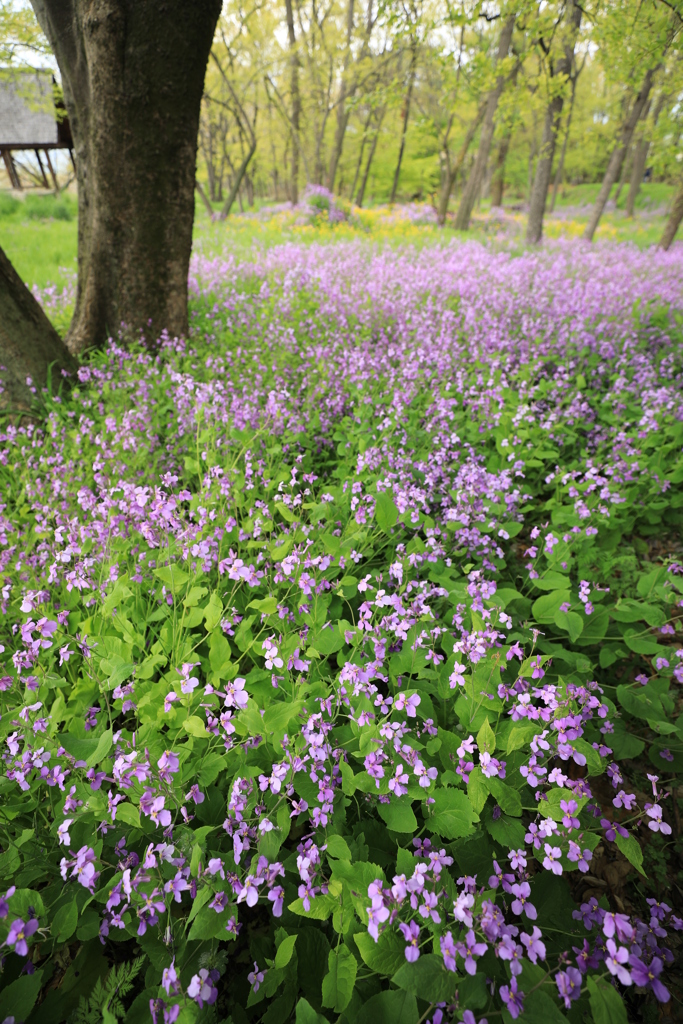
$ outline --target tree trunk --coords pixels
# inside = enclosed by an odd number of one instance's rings
[[[401,136],[397,161],[394,176],[390,198],[390,203],[393,204],[396,199],[402,161],[403,158],[413,90],[417,60],[417,45],[414,43],[412,47],[407,90],[404,105]]]
[[[90,0],[32,0],[36,15],[57,57],[75,146],[79,202],[78,239],[78,284],[74,316],[66,339],[73,354],[103,343],[124,324],[127,330],[154,340],[165,330],[173,336],[188,333],[187,284],[192,235],[198,123],[206,63],[221,5],[220,0]]]
[[[681,181],[678,191],[675,196],[671,210],[661,239],[658,246],[665,251],[669,249],[674,240],[679,226],[683,217],[683,181]]]
[[[233,204],[237,197],[248,167],[256,149],[256,140],[255,136],[251,141],[249,148],[239,168],[236,173],[229,193],[219,215],[219,220],[225,220],[229,214]],[[253,205],[253,201],[249,205]]]
[[[650,142],[645,131],[643,131],[636,144],[631,172],[629,191],[627,197],[626,210],[628,218],[633,218],[635,211],[635,202],[643,180],[647,163],[647,157],[649,152]],[[653,112],[652,127],[656,126],[659,117],[668,97],[663,91],[659,97]]]
[[[346,47],[339,99],[337,107],[337,121],[328,175],[328,188],[330,192],[334,192],[334,185],[339,161],[343,147],[345,134],[349,119],[349,112],[346,106],[346,101],[348,90],[347,76],[351,53],[351,44],[353,33],[355,0],[348,0],[347,9],[347,30]]]
[[[476,116],[469,126],[465,139],[453,163],[448,159],[441,191],[439,197],[437,212],[437,223],[442,227],[445,223],[451,194],[457,177],[462,167],[474,137],[482,121],[488,105],[484,103],[479,106]]]
[[[513,132],[507,131],[500,142],[496,158],[492,180],[491,191],[491,208],[502,207],[503,203],[505,171],[505,166]]]
[[[647,102],[655,74],[657,69],[648,69],[644,77],[641,88],[635,99],[629,115],[621,131],[618,143],[612,153],[603,180],[590,220],[584,232],[584,239],[592,241],[613,186],[617,180],[624,160],[630,146],[634,131]]]
[[[558,131],[560,126],[563,104],[563,96],[561,92],[551,98],[546,111],[541,145],[531,194],[526,236],[527,244],[538,244],[542,237],[544,217]],[[580,26],[582,9],[571,0],[567,12],[566,34],[564,52],[558,60],[552,77],[569,77],[574,63],[574,50]]]
[[[574,74],[572,78],[571,98],[563,142],[554,182],[552,197],[550,205],[550,213],[553,212],[556,204],[558,191],[561,184],[569,138],[572,119],[573,115],[578,74]]]
[[[376,130],[363,174],[356,201],[357,207],[362,207],[370,171],[371,166],[373,161],[377,146],[382,123],[387,107],[383,107],[381,111]]]
[[[293,13],[292,0],[285,0],[289,47],[291,108],[292,150],[290,186],[290,199],[293,204],[298,203],[298,191],[301,100],[299,86],[299,62],[296,44]]]
[[[29,410],[33,399],[32,387],[40,389],[46,386],[51,372],[53,378],[58,377],[60,369],[75,371],[74,361],[40,305],[22,281],[4,252],[0,249],[0,379],[1,383],[0,406],[4,409],[15,411]]]
[[[353,202],[353,196],[356,191],[356,187],[363,163],[363,159],[365,147],[367,140],[367,136],[373,113],[372,109],[367,118],[363,127],[363,132],[359,149],[359,153],[354,176],[350,191],[350,198]]]
[[[468,230],[472,213],[482,182],[490,151],[495,127],[495,116],[499,100],[504,88],[505,80],[504,75],[499,75],[495,85],[488,95],[477,154],[461,199],[455,222],[455,230]],[[512,15],[506,21],[501,32],[496,64],[500,64],[507,56],[510,46],[516,18]]]

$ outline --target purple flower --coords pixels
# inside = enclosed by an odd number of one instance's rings
[[[187,995],[196,1001],[201,1009],[205,1004],[210,1005],[216,1001],[218,991],[214,984],[219,978],[218,972],[214,970],[210,971],[202,967],[199,972],[193,976],[187,989]]]
[[[511,893],[516,897],[511,906],[513,913],[519,916],[523,913],[531,920],[536,920],[537,916],[537,912],[532,903],[528,902],[531,892],[528,881],[520,884],[515,884],[511,886]]]
[[[14,921],[10,927],[6,942],[10,946],[14,946],[16,953],[21,956],[28,956],[28,945],[26,939],[30,937],[38,928],[38,920],[33,918],[26,923],[20,918]]]
[[[528,956],[532,963],[536,963],[539,956],[543,961],[546,957],[546,948],[544,944],[541,940],[542,933],[538,927],[534,926],[533,931],[531,936],[526,933],[521,933],[521,943],[525,946]]]
[[[663,966],[662,960],[655,956],[647,967],[641,959],[632,956],[630,960],[631,975],[633,983],[638,986],[651,988],[658,1001],[664,1003],[668,1001],[670,997],[669,991],[659,979]]]
[[[505,1004],[506,1008],[512,1017],[515,1019],[523,1012],[524,991],[518,991],[517,978],[513,977],[510,982],[510,986],[501,986],[499,991],[501,998]]]
[[[464,960],[465,969],[469,975],[474,975],[476,972],[476,963],[475,958],[483,955],[487,951],[488,947],[486,943],[477,942],[474,931],[469,930],[466,936],[465,943],[461,942],[457,944],[457,949]]]
[[[9,912],[9,906],[8,901],[14,894],[16,890],[16,886],[11,886],[4,896],[0,897],[0,919],[7,917]]]
[[[581,993],[582,977],[581,973],[577,968],[569,967],[564,971],[560,971],[555,977],[559,995],[564,1002],[565,1008],[570,1009],[572,1001],[579,998]]]
[[[617,977],[620,982],[625,985],[631,985],[631,977],[625,966],[629,961],[629,953],[627,948],[623,946],[617,947],[613,939],[608,939],[606,943],[606,949],[608,954],[605,958],[605,963],[609,971],[612,975]]]
[[[257,992],[264,979],[266,971],[260,971],[256,961],[253,961],[254,970],[248,974],[248,980],[254,992]]]
[[[419,946],[420,929],[416,922],[412,921],[408,924],[400,922],[399,927],[407,944],[405,948],[405,957],[408,962],[414,962],[420,957]]]
[[[560,862],[561,854],[561,849],[558,847],[552,847],[547,843],[544,844],[545,856],[543,862],[543,866],[557,875],[561,875],[563,870]]]

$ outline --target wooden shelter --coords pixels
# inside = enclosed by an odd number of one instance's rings
[[[55,99],[54,91],[55,79],[50,70],[28,70],[0,69],[0,152],[13,188],[23,189],[17,166],[12,154],[18,151],[31,151],[35,154],[45,188],[50,188],[46,171],[46,164],[56,190],[59,186],[50,155],[52,150],[67,149],[73,165],[73,142],[69,122],[62,103]],[[44,165],[41,152],[46,160]]]

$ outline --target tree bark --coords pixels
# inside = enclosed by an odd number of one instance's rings
[[[475,135],[483,119],[487,106],[486,102],[479,106],[476,116],[469,127],[462,145],[454,161],[451,163],[448,149],[446,155],[446,166],[437,209],[437,223],[442,227],[445,223],[451,194],[457,177],[462,167]]]
[[[285,0],[289,47],[291,110],[292,150],[290,186],[290,199],[293,204],[298,203],[298,188],[299,166],[301,101],[299,86],[299,65],[293,15],[292,0]]]
[[[40,305],[22,281],[4,252],[0,248],[0,379],[2,390],[0,394],[0,406],[11,411],[24,411],[29,409],[33,400],[32,387],[39,389],[47,385],[51,366],[53,377],[58,375],[60,370],[76,370],[74,361]]]
[[[629,191],[627,197],[626,210],[628,218],[633,218],[635,213],[635,202],[642,183],[646,167],[650,141],[644,129],[636,144],[631,172]],[[656,126],[659,117],[668,97],[663,91],[658,99],[653,112],[652,127]]]
[[[658,246],[665,251],[669,249],[674,240],[679,226],[683,217],[683,181],[681,181],[677,192],[661,239]]]
[[[455,230],[467,230],[484,175],[492,143],[495,125],[495,116],[499,100],[502,94],[505,82],[504,76],[499,74],[494,87],[488,94],[477,155],[462,196],[455,220]],[[504,23],[500,37],[496,63],[499,64],[507,57],[515,24],[515,17],[511,16]]]
[[[648,69],[644,77],[640,90],[635,99],[628,117],[623,125],[618,142],[611,155],[591,217],[584,233],[584,239],[592,241],[613,186],[617,180],[624,160],[630,146],[634,131],[647,102],[654,78],[657,69]]]
[[[165,330],[173,336],[188,333],[187,282],[192,239],[198,123],[206,63],[221,5],[220,0],[77,0],[32,0],[36,16],[52,47],[61,70],[64,95],[75,145],[79,203],[78,246],[78,284],[74,316],[66,340],[73,354],[102,343],[123,325],[131,332],[154,340]]]
[[[507,131],[502,138],[499,145],[493,172],[491,188],[491,208],[502,207],[503,203],[505,172],[505,166],[510,146],[512,135],[512,131]]]
[[[218,219],[222,221],[226,219],[238,194],[250,162],[253,157],[256,150],[256,138],[253,137],[242,162],[235,175],[230,191],[220,212]],[[253,205],[253,198],[250,204]]]
[[[362,208],[371,166],[373,161],[377,146],[382,123],[385,115],[386,107],[382,107],[366,164],[356,200],[356,205]]]
[[[550,206],[550,213],[553,212],[556,204],[558,191],[561,184],[569,138],[574,108],[577,78],[578,76],[576,73],[572,78],[572,84],[570,104],[562,147],[553,186],[553,191]]]
[[[398,188],[401,166],[405,148],[405,143],[410,112],[417,61],[417,44],[413,43],[411,50],[407,91],[405,96],[401,135],[398,156],[391,190],[390,201],[391,205],[395,202]]]
[[[541,145],[531,194],[526,236],[527,244],[538,244],[542,237],[544,217],[557,137],[560,125],[564,98],[563,93],[559,92],[550,99],[546,111]],[[570,0],[567,10],[567,21],[564,51],[551,73],[551,78],[569,77],[574,63],[574,50],[580,26],[582,11],[578,4]]]

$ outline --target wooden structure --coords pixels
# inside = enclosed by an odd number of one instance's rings
[[[52,150],[67,149],[74,166],[72,135],[64,107],[54,96],[55,80],[50,70],[34,70],[16,71],[12,69],[0,69],[0,150],[12,187],[18,189],[23,188],[13,153],[19,151],[31,151],[35,154],[45,188],[50,188],[45,167],[50,173],[55,189],[59,187],[54,167],[50,155]]]

